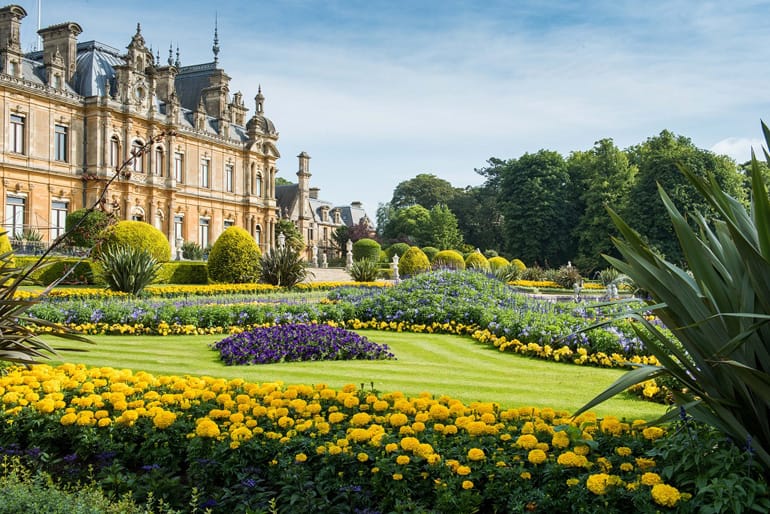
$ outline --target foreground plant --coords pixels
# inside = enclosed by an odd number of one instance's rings
[[[624,260],[607,257],[608,261],[650,295],[649,307],[671,331],[673,338],[669,337],[639,312],[632,314],[640,323],[634,327],[647,348],[660,362],[660,366],[642,366],[626,374],[578,412],[583,412],[632,385],[657,377],[669,377],[679,386],[673,397],[683,412],[717,428],[759,459],[765,469],[765,476],[770,476],[770,323],[770,203],[757,160],[752,156],[751,176],[752,202],[748,211],[738,200],[723,192],[715,179],[704,180],[685,167],[682,171],[717,214],[718,219],[708,220],[699,213],[692,213],[697,230],[693,229],[662,188],[660,194],[672,222],[687,265],[687,270],[665,260],[650,249],[639,235],[614,213],[609,212],[624,239],[614,241]],[[764,139],[770,145],[770,131],[763,122]],[[680,414],[672,411],[667,420]],[[770,155],[765,151],[769,163]]]
[[[132,246],[110,246],[101,252],[99,259],[101,264],[100,276],[111,290],[128,293],[137,296],[157,277],[161,264],[145,249]]]
[[[281,248],[273,248],[261,257],[260,262],[260,277],[261,281],[277,286],[292,287],[303,281],[307,278],[313,276],[313,273],[309,271],[307,262],[303,260],[298,251],[288,244]]]

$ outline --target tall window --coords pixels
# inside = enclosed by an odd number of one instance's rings
[[[11,196],[10,195],[6,197],[6,208],[5,213],[4,228],[7,232],[9,237],[23,233],[25,220],[25,197]]]
[[[234,220],[230,219],[225,219],[223,225],[225,230],[230,227],[234,226]]]
[[[232,164],[227,164],[225,167],[225,190],[228,192],[233,192],[234,174],[234,168]]]
[[[256,189],[255,193],[257,197],[261,197],[262,195],[262,178],[261,174],[257,174],[256,177]]]
[[[199,233],[199,243],[201,247],[205,249],[209,246],[209,230],[210,218],[200,218]]]
[[[163,176],[164,164],[164,153],[162,147],[158,147],[155,149],[154,170],[154,175],[159,176]]]
[[[22,116],[13,114],[10,116],[11,124],[11,135],[10,133],[11,140],[10,148],[12,152],[23,154],[25,151],[25,139],[24,134],[25,130],[25,118]]]
[[[113,136],[110,141],[110,146],[109,163],[110,167],[114,168],[119,165],[120,153],[120,142],[117,136]]]
[[[139,173],[144,173],[143,158],[144,156],[140,154],[133,158],[132,163],[132,170]],[[132,154],[137,154],[142,149],[143,145],[139,140],[133,142],[132,147]]]
[[[259,246],[261,243],[261,239],[262,231],[261,226],[257,225],[255,228],[254,239],[255,237],[255,241]]]
[[[184,160],[184,154],[177,152],[174,155],[174,178],[177,182],[181,183],[183,182]]]
[[[55,124],[54,144],[54,159],[58,161],[68,162],[68,128],[63,125]]]
[[[53,200],[51,208],[51,217],[50,222],[51,226],[50,230],[51,230],[50,240],[52,241],[61,236],[65,231],[65,223],[68,210],[68,202],[64,201],[59,201]]]
[[[206,188],[210,188],[210,159],[203,159],[201,162],[201,168],[200,187]]]
[[[180,241],[184,242],[183,231],[183,225],[184,215],[174,215],[174,234],[175,244],[180,244]]]

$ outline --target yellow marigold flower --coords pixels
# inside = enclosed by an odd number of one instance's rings
[[[374,402],[372,406],[373,410],[377,412],[382,412],[387,410],[390,406],[390,405],[387,401],[381,400],[377,400],[379,401]]]
[[[399,446],[398,445],[397,443],[389,443],[385,445],[385,450],[387,453],[391,453],[397,451]]]
[[[206,417],[199,420],[196,427],[196,434],[200,437],[207,437],[214,438],[220,436],[220,431],[218,425],[208,417]]]
[[[161,429],[167,428],[173,424],[176,419],[176,414],[172,412],[164,410],[160,412],[153,417],[153,424],[156,428]]]
[[[412,430],[416,433],[419,433],[425,430],[425,425],[424,423],[420,421],[415,421],[411,426]]]
[[[429,412],[431,419],[438,420],[442,421],[448,419],[450,415],[450,410],[446,406],[439,404],[435,404],[430,407]]]
[[[328,417],[328,421],[333,424],[339,423],[345,419],[345,414],[340,412],[331,412]]]
[[[60,422],[62,425],[66,426],[74,424],[77,420],[78,416],[74,413],[71,412],[66,414],[61,417]]]
[[[579,479],[575,478],[571,478],[566,480],[566,485],[570,487],[572,487],[580,483]]]
[[[367,453],[361,452],[357,454],[357,460],[362,463],[368,461],[369,457]]]
[[[326,453],[326,447],[324,446],[319,446],[316,448],[316,452],[318,455],[322,455]]]
[[[335,445],[331,445],[329,448],[328,453],[331,455],[338,455],[342,453],[342,448],[339,446]]]
[[[468,490],[473,489],[474,485],[474,484],[472,481],[468,480],[464,480],[462,483],[462,487],[464,490]]]
[[[656,484],[652,487],[651,494],[654,501],[659,505],[667,507],[674,507],[682,497],[681,493],[675,487],[665,484],[659,483],[661,484]]]
[[[516,442],[516,445],[524,449],[531,449],[535,448],[538,443],[537,439],[534,435],[530,434],[525,434],[520,436],[519,436]]]
[[[568,451],[561,454],[557,459],[557,464],[567,467],[584,467],[589,463],[586,457],[582,455],[579,455],[571,451]]]
[[[590,447],[586,445],[579,445],[574,448],[574,453],[585,456],[589,454],[590,452]]]
[[[633,453],[632,452],[631,448],[623,446],[615,448],[615,452],[616,454],[622,457],[629,456]]]
[[[395,473],[392,475],[392,479],[398,481],[402,480],[403,479],[403,475],[400,473]]]
[[[107,417],[98,419],[97,426],[101,428],[103,428],[109,426],[112,422],[110,418]]]
[[[531,473],[526,471],[521,473],[520,473],[519,477],[525,480],[530,480],[531,478]]]
[[[566,431],[556,431],[553,436],[551,443],[554,448],[564,449],[570,447],[570,440],[569,436]]]
[[[455,472],[459,475],[464,476],[469,475],[471,471],[470,467],[463,465],[459,465],[455,470]]]
[[[593,493],[597,495],[602,495],[606,494],[609,480],[609,475],[605,473],[600,473],[596,474],[593,474],[588,477],[586,483],[587,488]]]
[[[409,456],[403,455],[399,455],[396,460],[396,463],[400,465],[405,465],[410,463],[410,459]]]
[[[632,463],[625,462],[619,465],[620,470],[625,472],[629,472],[633,471],[634,467]]]
[[[542,450],[538,449],[534,449],[529,452],[528,457],[528,461],[533,464],[537,465],[542,463],[546,461],[547,457],[546,453]]]
[[[295,461],[301,463],[307,461],[308,456],[304,453],[299,453],[295,455]]]
[[[420,442],[417,438],[413,437],[404,437],[400,442],[400,447],[407,451],[413,451],[420,446]]]
[[[653,486],[662,483],[661,477],[656,473],[651,472],[647,472],[642,475],[640,480],[643,485],[648,486]]]
[[[400,427],[404,425],[408,422],[408,418],[405,414],[398,412],[400,413],[395,413],[390,416],[389,421],[390,425],[394,427]]]
[[[483,450],[478,448],[471,448],[467,453],[468,459],[472,461],[478,461],[485,460],[486,456]]]
[[[642,433],[645,438],[649,440],[655,440],[661,437],[665,434],[665,431],[659,427],[648,427],[643,430]]]
[[[444,427],[443,432],[444,435],[452,435],[457,434],[458,429],[456,425],[448,425]]]
[[[360,412],[353,415],[350,419],[349,423],[353,426],[363,426],[369,424],[371,421],[371,415],[365,412]]]
[[[640,457],[635,459],[636,466],[643,471],[653,468],[656,464],[653,459],[643,458]]]

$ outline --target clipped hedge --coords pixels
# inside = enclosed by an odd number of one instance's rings
[[[526,270],[527,268],[525,264],[520,259],[516,258],[511,261],[511,265],[513,265],[520,269],[522,271]]]
[[[381,245],[375,240],[367,238],[362,238],[355,242],[352,249],[354,262],[363,259],[371,259],[376,261],[380,259]]]
[[[507,267],[511,263],[503,257],[499,256],[495,256],[488,259],[488,261],[491,271],[493,271]]]
[[[400,242],[401,243],[396,243],[389,246],[385,251],[388,257],[388,261],[392,261],[394,255],[397,254],[400,258],[404,256],[406,252],[410,249],[410,245],[406,243]]]
[[[99,263],[89,259],[82,260],[78,258],[53,256],[46,258],[46,264],[35,271],[30,277],[33,280],[47,286],[57,280],[74,266],[75,268],[69,275],[63,284],[86,284],[91,285],[99,283],[98,274],[100,268]],[[31,266],[39,260],[39,257],[30,256],[16,257],[17,266],[25,268]]]
[[[437,248],[429,246],[422,248],[423,252],[425,253],[431,263],[433,261],[440,250]]]
[[[472,252],[466,257],[465,261],[465,265],[467,269],[477,269],[485,271],[490,271],[490,266],[489,262],[485,256],[479,252]]]
[[[212,247],[208,260],[208,273],[211,279],[217,282],[234,283],[243,283],[256,282],[259,277],[259,271],[261,252],[254,238],[243,228],[236,226],[231,226],[220,235]]]
[[[166,237],[161,231],[149,224],[141,221],[124,220],[108,227],[103,232],[104,240],[103,245],[105,248],[110,246],[117,245],[128,246],[145,249],[159,262],[168,262],[171,257],[171,250],[170,245]]]
[[[440,269],[465,270],[465,261],[462,255],[458,252],[454,250],[441,250],[434,258],[432,264],[435,269]]]
[[[189,261],[171,261],[163,264],[156,280],[155,283],[175,284],[208,284],[208,272],[206,263],[201,261],[187,262]]]
[[[431,266],[427,256],[425,254],[419,247],[415,246],[409,248],[399,260],[398,266],[400,276],[405,277],[411,276],[431,270]]]

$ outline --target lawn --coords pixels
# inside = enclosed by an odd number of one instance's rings
[[[62,353],[60,362],[80,362],[92,366],[106,366],[146,371],[154,374],[199,375],[244,379],[255,382],[322,383],[337,387],[350,383],[372,387],[383,392],[400,391],[412,396],[427,391],[436,396],[447,395],[469,403],[473,401],[495,401],[506,407],[539,406],[574,411],[612,383],[624,371],[541,361],[507,353],[501,353],[491,347],[460,336],[369,331],[360,331],[372,341],[389,345],[398,359],[391,361],[337,361],[286,363],[252,366],[226,366],[219,361],[217,353],[207,347],[224,336],[92,336],[95,346],[77,344],[78,348],[87,347],[87,353]],[[664,412],[664,407],[628,395],[614,398],[593,410],[600,416],[611,415],[633,419],[653,419]],[[69,342],[48,338],[49,342],[61,347],[73,346]]]

